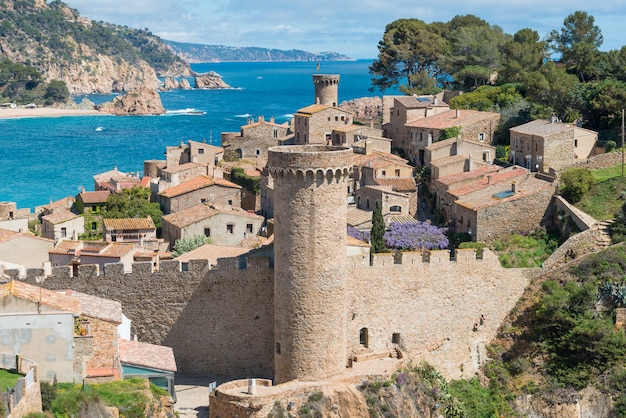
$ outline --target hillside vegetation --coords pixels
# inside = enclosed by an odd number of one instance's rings
[[[334,52],[327,52],[313,53],[301,50],[282,50],[270,48],[252,47],[238,47],[219,45],[207,45],[175,42],[166,40],[165,43],[179,56],[189,62],[238,62],[261,61],[331,61],[352,60],[348,57]]]
[[[92,21],[83,17],[75,10],[60,1],[53,1],[47,5],[44,0],[0,0],[0,57],[33,69],[41,75],[41,81],[57,80],[65,82],[70,93],[82,93],[124,91],[142,84],[155,88],[158,83],[157,75],[187,75],[191,73],[188,64],[173,54],[162,41],[147,30],[140,30]]]

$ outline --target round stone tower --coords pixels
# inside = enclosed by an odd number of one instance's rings
[[[276,384],[296,379],[305,380],[320,379],[337,373],[346,368],[346,320],[345,272],[346,254],[347,178],[352,166],[352,152],[349,147],[315,146],[287,146],[273,147],[268,150],[268,169],[274,180],[274,213],[275,217],[274,242],[274,380]]]
[[[322,104],[330,106],[337,107],[338,99],[338,87],[340,76],[339,74],[330,75],[328,74],[313,74],[313,81],[315,88],[315,104]]]

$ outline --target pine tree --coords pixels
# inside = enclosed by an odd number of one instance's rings
[[[370,239],[371,247],[371,253],[377,253],[384,252],[386,249],[384,238],[385,230],[385,225],[381,207],[377,201],[373,213],[372,220],[371,241]]]

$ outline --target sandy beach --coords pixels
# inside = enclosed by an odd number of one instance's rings
[[[106,112],[101,112],[97,110],[62,109],[58,108],[43,107],[41,108],[0,108],[0,118],[13,118],[36,117],[47,117],[70,116],[81,116],[101,114],[109,114]]]

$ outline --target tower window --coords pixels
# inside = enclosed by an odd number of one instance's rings
[[[360,331],[360,345],[361,345],[367,348],[369,345],[369,340],[368,329],[366,328],[362,328]]]
[[[281,354],[281,345],[278,341],[275,345],[276,354]]]

